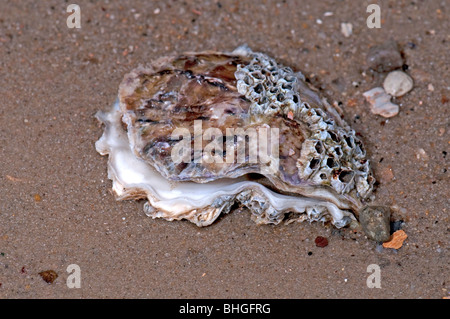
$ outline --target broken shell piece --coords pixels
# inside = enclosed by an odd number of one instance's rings
[[[400,71],[393,71],[388,74],[383,83],[383,87],[386,93],[390,94],[392,96],[399,97],[403,95],[412,90],[413,86],[413,80],[409,75],[404,72]]]
[[[391,96],[386,93],[382,87],[377,87],[363,93],[363,95],[369,103],[371,107],[371,112],[374,114],[380,115],[386,118],[392,117],[398,114],[399,110],[399,106],[391,102]]]
[[[306,83],[303,75],[281,65],[264,54],[251,51],[248,47],[241,47],[232,52],[213,52],[187,53],[174,57],[163,58],[146,67],[140,67],[127,74],[120,86],[118,99],[109,110],[97,113],[97,117],[105,126],[104,134],[96,143],[96,150],[103,155],[109,155],[108,176],[113,182],[113,190],[117,199],[147,199],[144,209],[148,216],[170,220],[186,219],[200,226],[210,225],[221,214],[228,213],[235,203],[248,208],[255,223],[276,224],[286,218],[313,221],[329,221],[338,228],[346,226],[356,219],[359,210],[370,195],[374,181],[363,145],[333,107]],[[266,128],[276,129],[279,133],[269,137],[279,147],[268,152],[258,140],[252,139],[250,132],[260,133]],[[238,153],[241,141],[243,146],[244,161],[228,161],[227,155]],[[252,162],[248,160],[252,148],[269,161]],[[247,134],[228,137],[227,129],[243,129]],[[179,146],[183,144],[188,151],[184,152]],[[213,141],[217,144],[207,152]]]
[[[346,37],[350,37],[351,33],[352,35],[353,25],[350,23],[341,23],[341,33]]]
[[[402,247],[403,243],[407,238],[408,237],[406,233],[402,230],[397,230],[399,231],[394,232],[390,240],[386,242],[383,243],[383,247],[386,248],[398,249]]]

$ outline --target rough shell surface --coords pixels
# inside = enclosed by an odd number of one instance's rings
[[[96,117],[105,124],[105,132],[95,146],[102,155],[109,155],[108,171],[117,199],[144,198],[148,200],[144,208],[149,216],[169,219],[187,219],[201,226],[209,225],[222,213],[228,213],[235,202],[248,208],[257,223],[278,223],[284,219],[295,220],[330,221],[337,227],[348,225],[355,217],[370,193],[374,182],[362,143],[333,107],[308,84],[302,74],[279,64],[264,54],[254,52],[246,47],[241,47],[229,53],[216,52],[187,53],[174,57],[163,58],[145,67],[139,67],[126,75],[120,87],[118,101],[106,112],[99,112]],[[195,144],[195,127],[200,119],[203,131],[209,128],[219,129],[225,141],[236,147],[239,141],[228,139],[226,128],[254,129],[258,133],[269,127],[279,129],[279,148],[276,154],[271,153],[267,163],[225,161],[226,152],[215,154],[215,162],[196,161],[196,152],[184,154],[186,161],[176,163],[171,156],[179,141],[172,136],[175,129],[186,129],[192,137],[191,144]],[[265,171],[266,165],[276,165],[276,169],[269,172]],[[243,143],[247,154],[253,143]],[[203,149],[208,144],[201,140]]]

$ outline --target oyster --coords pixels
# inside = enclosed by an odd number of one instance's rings
[[[374,181],[363,145],[354,132],[342,119],[338,112],[308,84],[302,74],[280,64],[265,54],[255,52],[244,46],[227,53],[209,51],[197,53],[187,53],[174,57],[162,58],[148,66],[135,69],[125,76],[120,86],[118,98],[109,110],[98,112],[96,116],[105,126],[103,135],[96,143],[96,150],[103,155],[108,155],[108,176],[113,182],[113,191],[118,199],[146,199],[144,210],[148,216],[170,220],[186,219],[200,226],[210,225],[220,214],[229,212],[235,203],[247,207],[256,223],[278,223],[285,219],[292,220],[329,221],[339,229],[357,220],[358,213],[371,192]]]

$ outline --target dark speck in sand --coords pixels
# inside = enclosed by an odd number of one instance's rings
[[[404,221],[402,220],[397,220],[399,221],[394,221],[390,223],[390,233],[391,235],[396,231],[400,230],[404,224]]]

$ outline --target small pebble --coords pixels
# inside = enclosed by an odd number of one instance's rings
[[[390,209],[386,207],[382,206],[366,206],[360,211],[359,216],[359,220],[363,230],[367,237],[377,242],[384,242],[390,239]]]
[[[393,96],[398,97],[403,95],[412,90],[413,86],[413,80],[409,75],[404,72],[400,71],[394,71],[389,73],[385,79],[383,85],[384,90],[389,94]]]
[[[350,37],[350,36],[352,33],[352,27],[353,27],[351,23],[341,23],[341,33],[346,37]]]
[[[429,85],[428,83],[428,90],[431,92],[435,91],[434,90],[434,86],[430,83]]]
[[[317,236],[315,240],[315,243],[317,247],[321,247],[322,248],[327,246],[328,245],[328,241],[327,238],[321,236]]]
[[[51,284],[55,281],[58,276],[58,274],[53,270],[48,270],[46,271],[40,272],[39,274],[45,282]]]
[[[371,107],[371,112],[374,114],[380,115],[386,118],[392,117],[398,114],[399,110],[399,106],[391,102],[391,96],[386,93],[382,87],[377,87],[363,93],[363,95],[369,103]]]
[[[403,59],[399,51],[398,46],[396,42],[391,40],[380,45],[374,46],[370,48],[366,60],[369,67],[375,71],[380,72],[386,72],[394,70],[402,67],[403,63]]]
[[[429,159],[429,157],[425,150],[422,148],[418,148],[420,149],[417,149],[416,154],[416,158],[419,160],[423,160],[421,161],[427,162]]]

